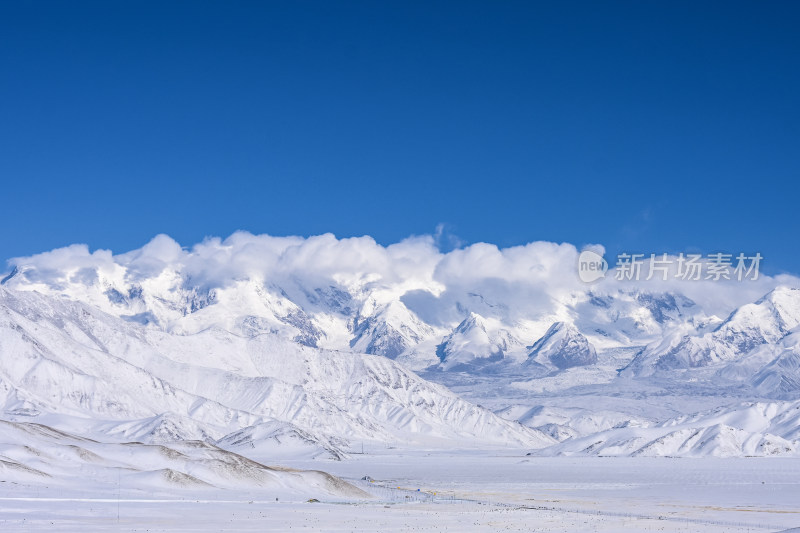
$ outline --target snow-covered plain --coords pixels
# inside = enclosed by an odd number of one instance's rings
[[[127,480],[102,486],[88,482],[72,488],[42,484],[0,483],[0,523],[5,531],[463,531],[668,531],[672,532],[781,531],[800,526],[800,460],[783,458],[717,459],[638,458],[543,458],[475,452],[430,452],[368,449],[346,461],[295,460],[290,465],[301,469],[323,467],[374,494],[370,499],[317,495],[320,501],[312,503],[286,491],[176,488],[163,485],[143,491],[139,485],[132,489]]]

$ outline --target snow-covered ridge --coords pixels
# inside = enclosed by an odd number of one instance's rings
[[[370,498],[369,494],[343,480],[319,471],[303,471],[265,465],[203,441],[176,441],[160,444],[150,444],[139,442],[105,442],[58,430],[46,425],[27,422],[12,422],[0,419],[0,474],[4,481],[23,483],[45,483],[49,486],[72,487],[91,479],[94,486],[105,484],[112,487],[119,482],[124,473],[124,484],[154,491],[167,489],[176,490],[201,490],[213,488],[244,489],[248,488],[291,498],[305,498],[316,496],[356,499]]]
[[[677,372],[693,372],[696,377],[710,380],[722,385],[733,383],[746,383],[766,397],[791,398],[800,394],[800,350],[798,346],[800,315],[800,289],[780,286],[756,301],[738,308],[715,328],[680,329],[647,347],[625,371],[638,376],[668,376]]]
[[[773,402],[769,403],[746,403],[688,416],[682,416],[654,425],[624,422],[608,429],[585,436],[565,439],[562,443],[534,453],[548,455],[659,456],[708,457],[777,456],[800,456],[800,402]]]
[[[215,327],[190,335],[177,335],[114,317],[80,302],[38,294],[0,289],[0,400],[7,415],[23,418],[51,414],[111,421],[145,421],[145,423],[103,425],[108,435],[155,438],[166,435],[179,439],[219,439],[234,445],[244,443],[242,430],[269,440],[279,428],[336,456],[351,439],[432,445],[458,441],[463,445],[538,446],[549,444],[547,436],[501,419],[486,410],[467,403],[442,387],[425,381],[403,367],[383,357],[314,349],[268,333],[246,338]]]

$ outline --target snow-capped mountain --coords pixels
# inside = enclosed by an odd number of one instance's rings
[[[722,323],[711,332],[703,333],[694,332],[680,336],[677,342],[672,338],[648,351],[638,362],[640,372],[709,366],[716,363],[734,360],[764,345],[774,346],[800,324],[800,289],[795,289],[782,287],[774,290],[754,303],[745,305],[737,309]]]
[[[0,286],[0,405],[7,420],[44,420],[57,429],[74,430],[115,441],[131,439],[147,443],[196,440],[277,455],[288,449],[309,457],[344,457],[350,445],[361,440],[409,445],[511,446],[537,449],[583,439],[615,428],[654,427],[672,418],[751,401],[797,400],[800,396],[800,279],[765,277],[751,285],[697,283],[633,285],[606,280],[589,286],[570,273],[578,254],[573,246],[540,243],[504,250],[483,243],[442,255],[428,240],[417,238],[384,248],[368,238],[337,240],[334,236],[276,238],[238,233],[224,241],[212,239],[187,250],[161,235],[141,249],[120,255],[75,246],[13,261]],[[582,423],[573,418],[514,417],[514,411],[533,413],[542,408],[581,411]],[[682,399],[653,405],[649,397],[676,395]],[[586,412],[588,400],[604,421]]]
[[[385,305],[378,308],[370,315],[365,318],[358,317],[354,318],[353,337],[350,343],[350,347],[356,352],[382,355],[393,359],[435,334],[434,329],[423,322],[406,308],[401,301],[392,301]]]
[[[511,335],[510,331],[503,329],[499,321],[486,319],[475,313],[471,313],[437,346],[436,353],[441,362],[438,368],[445,370],[462,370],[471,368],[479,368],[489,363],[501,361],[509,351],[519,348],[522,343]]]
[[[704,316],[700,307],[680,293],[625,290],[604,291],[579,285],[560,288],[550,295],[538,286],[559,271],[559,265],[549,265],[550,273],[543,271],[534,244],[531,257],[522,257],[512,269],[524,274],[519,281],[499,281],[494,273],[466,282],[462,278],[473,275],[469,262],[481,259],[462,258],[457,271],[454,265],[461,250],[443,256],[424,243],[402,243],[385,249],[357,240],[339,240],[327,235],[307,240],[236,234],[227,241],[203,243],[188,253],[166,236],[159,236],[140,250],[117,256],[101,251],[90,253],[80,246],[16,260],[2,283],[5,288],[71,298],[125,320],[177,334],[192,334],[212,327],[247,336],[274,335],[310,347],[384,355],[421,369],[432,365],[446,370],[466,363],[476,369],[488,360],[506,359],[511,363],[525,359],[524,347],[535,343],[556,322],[572,325],[596,347],[646,344],[661,337],[670,329]],[[362,258],[378,252],[376,261]]]
[[[119,424],[107,430],[109,435],[161,437],[168,436],[183,439],[220,439],[245,428],[276,422],[295,426],[297,434],[330,450],[332,441],[344,443],[352,439],[392,442],[432,443],[454,439],[482,444],[538,446],[549,443],[546,437],[498,418],[490,412],[467,403],[440,386],[425,381],[386,358],[310,348],[275,335],[263,334],[247,338],[214,327],[191,335],[177,335],[109,315],[83,303],[36,293],[0,290],[0,398],[7,416],[24,417],[53,414],[107,421],[145,420],[122,431]]]
[[[728,318],[712,329],[700,328],[688,331],[684,328],[676,330],[662,340],[649,345],[624,371],[640,377],[653,376],[668,377],[677,373],[690,373],[695,380],[705,380],[722,385],[749,386],[764,397],[791,398],[800,392],[798,368],[798,326],[800,322],[800,289],[785,287],[778,287],[753,303],[744,305],[733,311]]]
[[[656,424],[623,422],[613,427],[584,436],[564,439],[562,443],[533,454],[555,455],[652,456],[726,457],[783,455],[788,456],[800,456],[800,402],[775,402],[771,403],[750,403],[731,406],[689,416],[681,416]]]
[[[538,340],[531,346],[528,356],[528,363],[536,363],[544,367],[553,366],[559,369],[566,369],[571,367],[591,365],[597,363],[597,355],[594,346],[573,325],[557,322],[550,327],[542,338]]]

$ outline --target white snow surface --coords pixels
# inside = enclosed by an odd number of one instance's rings
[[[12,261],[0,285],[0,518],[4,530],[220,530],[235,522],[237,530],[366,530],[451,529],[463,531],[552,530],[776,531],[798,526],[797,474],[800,457],[800,279],[763,276],[755,283],[621,283],[610,278],[592,285],[580,283],[574,271],[578,251],[569,244],[537,243],[506,249],[483,243],[441,254],[426,236],[383,247],[369,238],[337,239],[331,235],[279,238],[238,233],[225,240],[210,239],[187,250],[162,234],[141,249],[119,255],[78,245]],[[190,518],[174,521],[176,509]]]

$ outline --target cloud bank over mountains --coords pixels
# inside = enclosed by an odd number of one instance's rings
[[[559,304],[572,301],[577,293],[613,294],[619,291],[677,292],[685,295],[711,314],[723,315],[781,285],[800,287],[800,278],[790,275],[768,276],[761,274],[758,280],[684,281],[671,277],[667,280],[617,281],[613,267],[604,279],[588,286],[577,277],[578,250],[573,244],[541,241],[503,249],[489,243],[478,243],[444,253],[439,250],[436,236],[411,237],[398,243],[382,246],[369,236],[337,239],[332,233],[309,237],[278,237],[237,232],[226,238],[209,238],[186,249],[167,235],[158,235],[141,248],[116,255],[108,250],[91,251],[86,244],[77,244],[34,255],[9,259],[10,271],[31,288],[41,287],[61,291],[104,280],[135,284],[177,273],[193,287],[207,289],[225,288],[243,279],[254,279],[287,288],[298,282],[305,287],[338,287],[351,293],[366,292],[392,299],[399,298],[423,320],[436,326],[463,319],[468,307],[480,307],[483,314],[514,320],[556,312]],[[604,247],[596,245],[590,248],[602,254]]]

